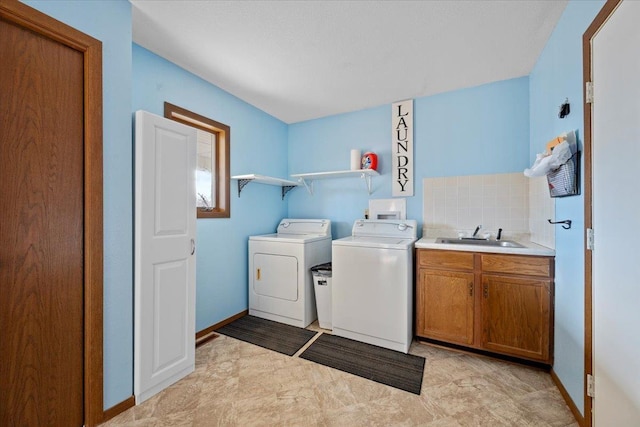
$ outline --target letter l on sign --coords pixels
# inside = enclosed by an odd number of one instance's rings
[[[391,151],[392,155],[392,197],[400,197],[413,196],[414,191],[413,176],[414,167],[413,164],[413,100],[407,100],[392,104],[392,147]]]

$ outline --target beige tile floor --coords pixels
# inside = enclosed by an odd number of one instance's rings
[[[290,357],[222,335],[197,349],[195,372],[150,399],[110,420],[103,426],[295,426],[492,426],[578,426],[548,373],[536,369],[414,342],[409,352],[426,358],[422,390],[419,396],[314,363],[295,356]]]

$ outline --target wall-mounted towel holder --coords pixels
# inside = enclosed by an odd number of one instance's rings
[[[562,228],[565,229],[570,229],[571,227],[572,222],[571,220],[555,221],[555,222],[550,219],[548,219],[548,222],[551,224],[562,224]]]

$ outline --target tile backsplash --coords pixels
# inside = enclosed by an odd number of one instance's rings
[[[548,182],[546,176],[529,179],[529,199],[530,207],[529,222],[530,238],[532,242],[537,243],[550,248],[555,248],[555,226],[548,223],[548,218],[555,222],[555,199],[551,198],[549,194]]]
[[[460,231],[470,236],[478,225],[483,225],[479,235],[489,232],[494,239],[500,227],[504,238],[528,238],[534,229],[535,235],[545,242],[550,241],[542,224],[541,214],[549,212],[540,208],[539,203],[553,203],[547,192],[545,199],[541,190],[541,183],[537,182],[532,191],[530,180],[521,173],[500,174],[429,178],[424,178],[423,217],[423,236],[431,238],[438,237],[456,237]],[[529,199],[536,203],[532,207]],[[540,243],[551,248],[547,243]],[[549,226],[552,232],[554,227]]]

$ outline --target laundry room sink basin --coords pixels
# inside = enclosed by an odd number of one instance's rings
[[[499,241],[483,239],[471,238],[446,238],[440,237],[436,239],[436,243],[447,244],[458,244],[473,245],[494,247],[517,248],[523,248],[524,246],[516,242],[508,240],[499,240]]]

